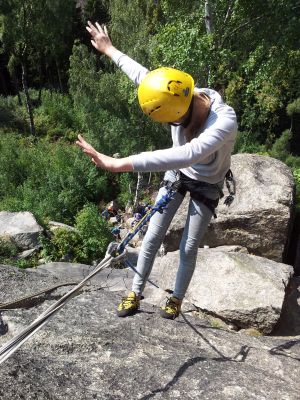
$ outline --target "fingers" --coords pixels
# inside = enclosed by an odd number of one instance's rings
[[[89,21],[87,22],[89,26],[86,26],[87,31],[93,36],[97,34],[97,30],[93,24]]]
[[[95,156],[97,153],[93,146],[92,146],[87,142],[85,141],[83,137],[79,134],[78,136],[78,140],[76,141],[76,145],[77,145],[82,148],[83,152],[90,156]]]
[[[98,30],[101,34],[103,31],[103,30],[99,23],[97,21],[95,24],[98,29]]]
[[[90,157],[91,160],[96,166],[100,166],[101,164],[100,160],[98,158],[98,154],[94,148],[88,143],[85,141],[83,137],[79,134],[78,136],[78,140],[76,141],[76,145],[78,145],[87,156]]]
[[[88,24],[90,29],[92,30],[96,30],[95,26],[90,22],[92,21],[87,21]]]
[[[86,29],[94,38],[99,32],[102,33],[102,29],[100,25],[96,22],[96,27],[89,21],[87,21],[88,26],[86,26]],[[99,28],[100,26],[100,30]]]
[[[96,33],[103,33],[108,36],[108,33],[106,25],[103,25],[103,28],[97,21],[94,26],[90,21],[87,21],[88,26],[86,26],[87,31],[94,36],[98,34]]]
[[[74,143],[83,149],[86,149],[88,145],[88,144],[80,134],[78,136],[78,140]]]
[[[84,146],[80,141],[76,141],[76,143],[75,144],[80,147],[80,148],[84,150],[85,147]]]
[[[82,135],[79,134],[78,137],[78,142],[81,143],[85,142],[85,141]]]

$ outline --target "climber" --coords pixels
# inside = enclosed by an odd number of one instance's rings
[[[164,67],[150,71],[114,47],[108,35],[106,27],[88,22],[87,29],[91,36],[91,42],[94,48],[114,61],[117,66],[138,86],[138,100],[143,112],[155,122],[170,124],[173,144],[171,148],[145,152],[124,158],[113,158],[98,152],[79,135],[76,143],[97,167],[113,172],[165,172],[163,184],[158,193],[158,198],[164,195],[168,187],[179,178],[180,186],[173,199],[162,213],[156,213],[151,219],[140,250],[131,292],[120,302],[117,311],[117,316],[124,317],[135,314],[139,309],[141,296],[153,265],[156,253],[160,247],[167,230],[186,193],[190,192],[190,199],[187,218],[180,245],[180,259],[173,293],[167,300],[166,305],[159,311],[163,318],[173,319],[179,316],[182,302],[195,269],[198,248],[221,196],[225,176],[230,167],[231,156],[237,133],[237,122],[234,110],[226,104],[215,90],[195,87],[192,76],[180,70]]]

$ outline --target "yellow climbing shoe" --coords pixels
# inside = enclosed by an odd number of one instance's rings
[[[162,307],[160,311],[161,318],[162,317],[168,319],[174,319],[178,317],[181,309],[181,306],[182,300],[178,299],[175,297],[170,297],[167,301],[165,307]]]
[[[140,305],[140,301],[137,297],[135,293],[136,292],[130,292],[127,296],[127,297],[122,298],[122,300],[117,309],[117,315],[120,317],[124,317],[128,316],[133,315],[138,311]]]

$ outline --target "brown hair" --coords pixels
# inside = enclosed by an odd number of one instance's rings
[[[194,92],[192,100],[193,104],[193,107],[191,119],[188,125],[184,130],[184,134],[187,142],[190,142],[194,138],[199,136],[210,111],[211,101],[208,95],[202,92]]]

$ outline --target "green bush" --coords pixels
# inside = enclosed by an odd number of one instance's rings
[[[300,166],[298,169],[294,169],[293,171],[293,175],[295,180],[296,190],[296,208],[299,213],[300,211]],[[300,157],[299,158],[300,160]]]
[[[76,224],[75,226],[78,230],[82,238],[83,244],[80,254],[80,259],[88,261],[95,260],[100,260],[104,255],[108,245],[113,239],[113,237],[111,233],[108,225],[106,221],[102,218],[96,205],[92,204],[88,204],[76,215]]]
[[[108,224],[101,216],[97,207],[93,204],[88,204],[77,214],[76,219],[75,230],[60,228],[54,231],[53,235],[50,240],[42,236],[41,241],[42,248],[43,248],[40,255],[48,261],[56,261],[67,260],[71,262],[76,262],[90,264],[94,261],[98,261],[103,258],[108,245],[113,240]]]
[[[36,256],[34,256],[29,258],[23,259],[21,259],[9,260],[9,265],[12,265],[21,269],[33,268],[37,266],[38,261],[38,257]]]
[[[23,159],[24,147],[20,142],[20,136],[10,131],[9,132],[0,134],[0,203],[3,198],[13,196],[15,195],[16,188],[23,183],[26,178],[26,169],[23,164],[22,159]]]
[[[72,102],[70,96],[56,92],[55,91],[43,90],[42,93],[42,100],[41,105],[37,111],[44,114],[48,116],[51,122],[55,124],[59,124],[64,127],[69,128],[74,127],[75,121],[76,121]]]
[[[3,260],[16,256],[18,252],[18,248],[16,244],[15,244],[8,238],[1,237],[0,240],[0,262],[3,263]]]
[[[29,126],[28,124],[25,106],[21,106],[18,102],[17,97],[10,96],[6,97],[0,96],[0,129],[7,131],[7,130],[24,131],[29,130]]]
[[[124,173],[119,175],[118,180],[120,191],[120,192],[117,198],[117,202],[121,207],[125,207],[127,203],[132,201],[133,200],[133,196],[131,192],[132,189],[134,185],[133,175],[128,173]]]
[[[50,240],[42,236],[40,239],[41,247],[42,245],[41,257],[48,261],[58,261],[67,260],[77,262],[77,256],[78,250],[82,245],[82,239],[79,232],[63,228],[59,228],[54,231],[53,235]]]
[[[273,157],[285,162],[290,153],[290,141],[292,138],[292,134],[290,130],[285,130],[282,134],[274,143],[269,153]]]
[[[110,200],[110,191],[106,189],[108,176],[107,174],[95,168],[88,158],[80,152],[78,148],[63,142],[48,143],[47,141],[41,141],[35,144],[28,138],[23,138],[15,134],[0,135],[0,210],[17,211],[31,211],[41,220],[53,219],[60,222],[74,223],[74,217],[86,202],[98,202],[102,199]]]
[[[300,114],[300,98],[298,98],[294,100],[294,101],[287,105],[287,114],[291,117],[295,114]]]
[[[233,153],[235,154],[238,153],[259,153],[261,154],[266,152],[266,149],[265,145],[260,144],[258,140],[251,134],[247,132],[238,132],[238,133]]]
[[[24,259],[18,258],[17,256],[20,250],[16,244],[8,238],[2,237],[0,239],[0,263],[14,266],[20,268],[27,268],[36,267],[38,259],[38,255],[36,254],[28,258]]]

